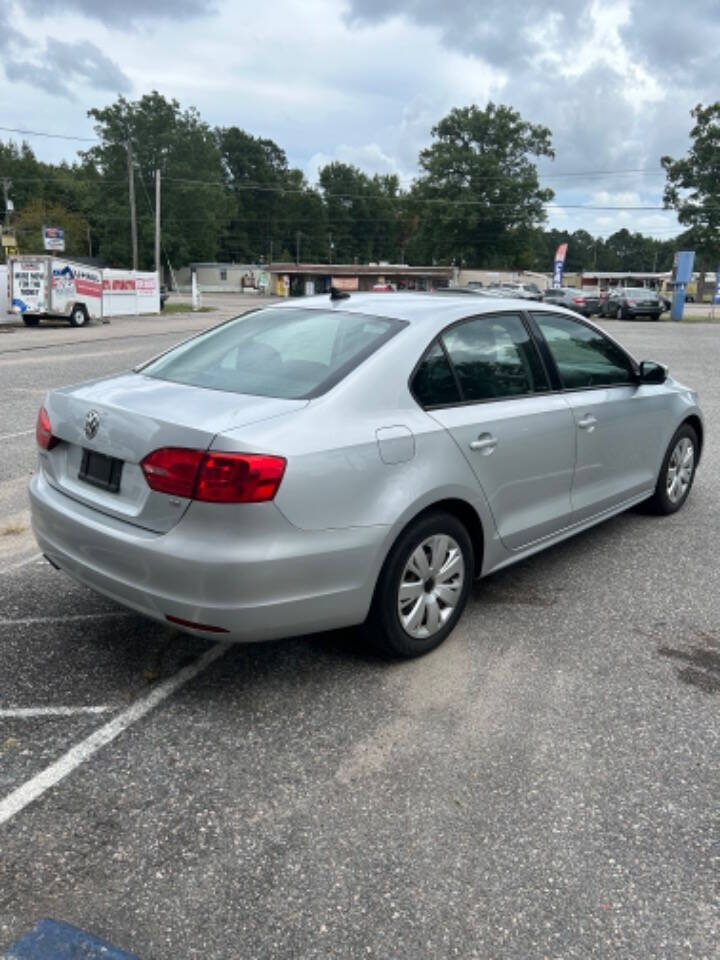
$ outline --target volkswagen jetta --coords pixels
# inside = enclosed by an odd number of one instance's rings
[[[557,306],[521,301],[413,294],[359,295],[272,305],[218,325],[126,374],[49,392],[38,416],[39,468],[30,482],[33,529],[45,557],[72,577],[135,610],[198,635],[218,634],[235,641],[254,641],[362,624],[371,638],[392,655],[414,656],[432,649],[452,631],[466,603],[472,582],[647,499],[661,515],[679,510],[690,491],[703,444],[703,425],[696,395],[654,362],[639,363],[597,326]]]

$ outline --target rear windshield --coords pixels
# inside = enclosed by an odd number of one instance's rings
[[[657,292],[652,289],[646,288],[626,288],[625,293],[627,296],[631,296],[637,299],[655,299],[657,296]]]
[[[183,344],[140,369],[144,375],[173,382],[236,393],[287,399],[306,399],[323,394],[407,324],[403,321],[349,313],[334,309],[267,308],[229,321]]]

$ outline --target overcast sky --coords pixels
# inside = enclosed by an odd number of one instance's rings
[[[407,183],[415,176],[418,151],[430,141],[430,127],[455,106],[493,101],[514,106],[527,119],[551,128],[556,160],[542,163],[543,182],[556,190],[555,207],[548,209],[548,225],[606,235],[623,226],[665,238],[679,231],[674,215],[661,211],[630,211],[628,207],[661,206],[664,177],[659,165],[660,155],[680,156],[687,150],[692,106],[717,99],[717,53],[720,37],[717,0],[692,0],[680,7],[669,0],[557,0],[549,6],[544,0],[276,0],[271,4],[213,0],[0,0],[0,126],[83,136],[94,134],[86,110],[112,101],[120,92],[133,99],[153,89],[197,109],[211,125],[238,125],[251,133],[273,138],[312,181],[320,164],[338,158],[370,172],[395,172]],[[79,143],[27,137],[40,159],[73,159]],[[618,210],[575,210],[573,205],[627,208]]]

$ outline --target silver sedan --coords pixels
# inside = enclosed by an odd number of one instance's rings
[[[460,618],[474,578],[485,576],[645,500],[661,515],[676,512],[689,496],[703,443],[703,422],[695,392],[669,378],[664,366],[637,361],[598,327],[562,308],[525,301],[410,294],[382,297],[359,294],[277,304],[223,323],[126,374],[49,392],[38,418],[39,468],[30,483],[33,528],[41,549],[53,566],[126,606],[194,634],[248,642],[362,624],[370,640],[392,655],[411,657],[427,652],[445,639]]]

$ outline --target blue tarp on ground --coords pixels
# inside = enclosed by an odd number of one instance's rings
[[[139,958],[114,947],[109,943],[66,923],[46,918],[38,923],[32,930],[4,951],[0,956],[0,960],[139,960]]]

